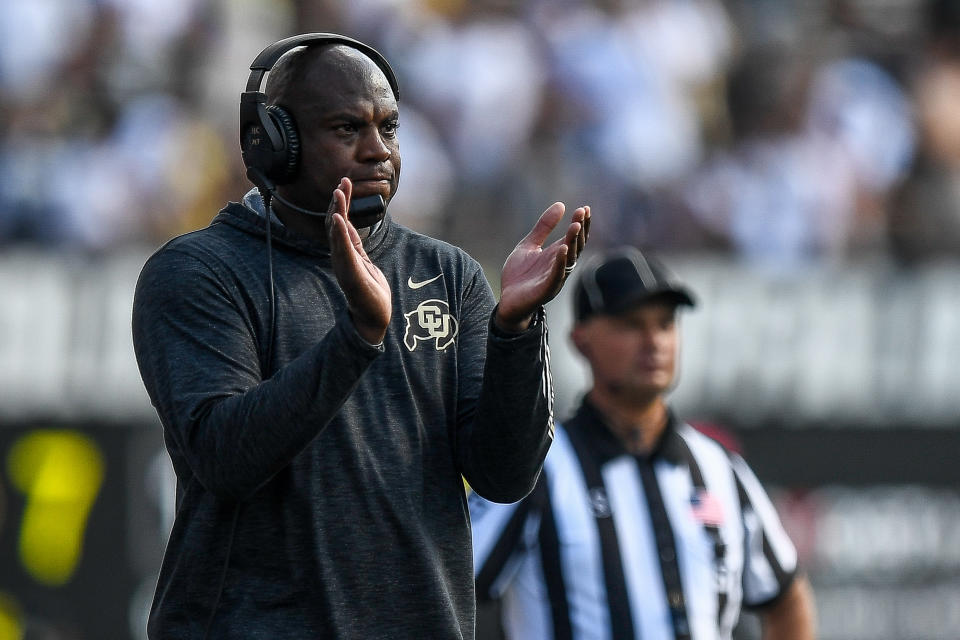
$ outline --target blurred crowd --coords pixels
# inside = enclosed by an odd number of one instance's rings
[[[487,264],[496,264],[542,209],[555,200],[594,206],[594,245],[628,242],[670,250],[720,252],[781,268],[875,254],[908,263],[960,254],[960,0],[351,0],[6,0],[0,18],[0,247],[27,244],[82,251],[108,251],[134,243],[156,245],[175,234],[203,226],[227,200],[239,200],[247,188],[237,142],[237,104],[252,58],[271,41],[304,31],[337,31],[371,43],[392,61],[401,83],[401,140],[405,171],[391,213],[404,224],[462,245]]]

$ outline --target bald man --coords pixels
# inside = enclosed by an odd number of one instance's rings
[[[142,378],[163,425],[166,446],[177,475],[177,510],[148,624],[150,638],[474,638],[475,605],[469,516],[463,478],[481,495],[499,503],[519,500],[533,488],[554,433],[543,305],[558,293],[587,239],[589,207],[576,208],[558,241],[542,246],[564,217],[563,203],[552,204],[504,262],[498,302],[478,263],[461,250],[398,225],[383,211],[353,216],[350,205],[359,198],[379,195],[388,206],[400,176],[397,94],[385,67],[356,45],[323,42],[289,51],[272,70],[265,94],[297,137],[300,161],[291,179],[227,205],[206,228],[171,240],[146,262],[137,285],[133,317],[134,344]]]

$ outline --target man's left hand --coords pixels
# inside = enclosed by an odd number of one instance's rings
[[[517,333],[526,330],[538,308],[553,299],[559,292],[574,266],[588,238],[590,223],[590,206],[583,206],[575,210],[564,237],[544,248],[543,244],[562,219],[565,211],[564,203],[557,202],[545,210],[531,231],[514,249],[505,261],[501,276],[501,297],[494,320],[498,328],[507,332]]]

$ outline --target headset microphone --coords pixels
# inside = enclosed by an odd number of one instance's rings
[[[364,220],[379,219],[385,213],[385,202],[382,196],[378,194],[354,199],[350,202],[349,218],[355,226],[365,227]]]
[[[386,204],[382,196],[378,194],[353,199],[350,204],[348,215],[354,226],[361,228],[376,223],[385,213]],[[274,182],[265,175],[258,167],[248,167],[246,172],[247,178],[258,187],[265,202],[265,207],[269,207],[269,199],[275,199],[288,208],[302,214],[319,217],[325,217],[331,214],[325,211],[310,210],[299,206],[278,195]]]
[[[377,194],[352,200],[349,207],[348,216],[351,222],[358,228],[369,226],[379,220],[385,212],[385,201],[381,195]],[[282,197],[277,192],[272,192],[272,198],[290,209],[302,214],[318,217],[326,217],[332,214],[328,212],[306,209],[290,202]]]

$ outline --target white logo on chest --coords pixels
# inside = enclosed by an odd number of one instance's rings
[[[423,281],[415,282],[410,276],[408,279],[407,284],[410,289],[418,289],[431,283],[442,277],[443,273]]]
[[[452,344],[458,332],[458,322],[450,313],[449,306],[444,300],[432,299],[421,302],[414,311],[405,314],[406,324],[404,343],[411,352],[415,350],[419,343],[423,341],[433,340],[436,351],[442,351]]]

